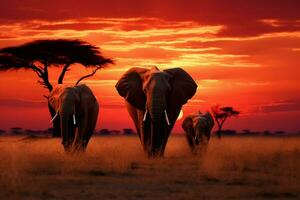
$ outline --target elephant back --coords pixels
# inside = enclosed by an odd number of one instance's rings
[[[94,99],[96,102],[96,97],[94,95],[92,91],[88,86],[84,84],[79,84],[81,85],[76,85],[75,87],[78,92],[78,95],[79,93],[81,97],[85,97]]]

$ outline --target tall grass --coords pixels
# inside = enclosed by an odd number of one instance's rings
[[[191,155],[184,137],[174,136],[170,138],[164,159],[150,160],[145,157],[137,137],[119,136],[112,137],[93,137],[89,146],[87,152],[79,155],[65,155],[59,139],[29,139],[18,137],[0,137],[0,199],[12,194],[24,196],[36,193],[47,192],[51,184],[63,186],[68,181],[96,181],[90,177],[122,177],[129,180],[133,177],[142,184],[143,180],[150,180],[160,182],[168,181],[176,187],[184,180],[186,184],[197,183],[204,187],[214,184],[223,188],[237,186],[257,187],[257,190],[268,187],[272,191],[288,191],[297,198],[299,193],[298,187],[300,183],[300,138],[268,138],[262,137],[254,138],[240,138],[234,137],[220,139],[212,138],[206,152],[201,156],[195,157]],[[261,191],[262,197],[270,195]],[[110,184],[114,184],[113,178]]]

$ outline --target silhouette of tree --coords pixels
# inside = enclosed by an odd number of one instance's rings
[[[233,107],[221,107],[218,105],[216,105],[211,108],[213,115],[214,118],[217,124],[218,129],[217,132],[219,138],[221,138],[222,127],[223,127],[225,121],[230,117],[234,116],[238,116],[240,113],[240,112],[236,110],[235,111]]]
[[[251,134],[251,130],[249,129],[243,129],[241,133],[243,135],[250,135]]]
[[[0,135],[7,133],[6,132],[5,130],[1,129],[0,130]]]
[[[274,134],[278,135],[282,135],[286,134],[286,132],[281,130],[279,130],[274,132],[276,133]]]
[[[112,132],[108,129],[101,129],[99,132],[100,135],[110,135]]]
[[[79,84],[79,82],[86,78],[93,76],[98,70],[109,64],[114,64],[111,59],[103,57],[98,47],[94,46],[83,41],[77,40],[58,39],[54,40],[38,40],[18,46],[4,48],[0,49],[0,71],[12,70],[27,69],[34,71],[39,78],[38,83],[44,86],[50,92],[52,91],[53,87],[49,80],[49,76],[48,69],[51,67],[60,67],[62,69],[57,81],[58,84],[62,84],[66,73],[76,63],[88,68],[92,68],[92,72],[78,79],[75,85]],[[60,136],[59,117],[53,123],[53,136]],[[56,113],[48,103],[48,107],[52,118]]]
[[[14,134],[15,134],[19,135],[23,133],[22,130],[22,128],[18,127],[15,127],[11,128],[11,133]]]
[[[264,130],[266,131],[263,131],[263,135],[268,136],[272,134],[272,132],[268,130]]]
[[[26,135],[31,135],[36,134],[36,131],[31,129],[27,129],[24,131]]]
[[[111,130],[112,135],[113,134],[118,135],[122,132],[119,130]]]
[[[125,128],[124,130],[123,128],[123,134],[126,135],[133,135],[134,133],[133,129],[129,128]]]
[[[236,130],[232,130],[228,129],[226,130],[222,130],[221,133],[222,135],[233,136],[237,134]]]

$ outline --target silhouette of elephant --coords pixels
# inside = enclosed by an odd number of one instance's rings
[[[200,112],[193,114],[187,116],[182,123],[182,128],[184,129],[186,137],[192,153],[196,154],[200,151],[206,148],[210,139],[211,131],[214,125],[214,121],[212,116],[210,112],[205,112],[207,113],[203,114]]]
[[[116,88],[119,94],[126,100],[125,103],[128,111],[133,121],[144,150],[149,157],[163,156],[165,148],[169,135],[180,112],[182,106],[196,93],[197,85],[189,74],[180,68],[174,68],[161,71],[156,67],[149,69],[136,67],[128,70],[120,79],[116,84]]]
[[[53,122],[56,117],[59,116],[61,129],[62,143],[64,147],[65,151],[69,152],[84,151],[94,131],[96,124],[98,115],[99,107],[98,103],[90,88],[83,84],[74,86],[67,86],[59,84],[52,91],[49,95],[49,103],[56,112],[56,114],[51,121]]]

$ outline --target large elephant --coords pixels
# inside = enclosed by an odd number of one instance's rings
[[[196,93],[197,85],[189,74],[180,68],[174,68],[161,71],[156,67],[149,69],[136,67],[128,70],[120,79],[116,84],[116,88],[120,96],[124,97],[128,111],[133,121],[145,152],[151,157],[163,156],[166,144],[170,133],[180,112],[182,106]]]
[[[65,151],[69,152],[84,151],[86,148],[92,134],[93,134],[96,124],[98,115],[99,107],[98,103],[90,88],[83,84],[75,86],[67,86],[58,84],[52,91],[49,96],[49,103],[56,112],[56,114],[52,120],[53,121],[59,115],[61,129],[62,143],[64,147]]]
[[[214,121],[212,116],[209,111],[208,113],[207,111],[204,115],[200,112],[193,114],[187,116],[184,120],[182,124],[182,128],[184,129],[186,137],[192,153],[196,154],[200,151],[206,148],[210,139],[211,131],[214,125]]]

